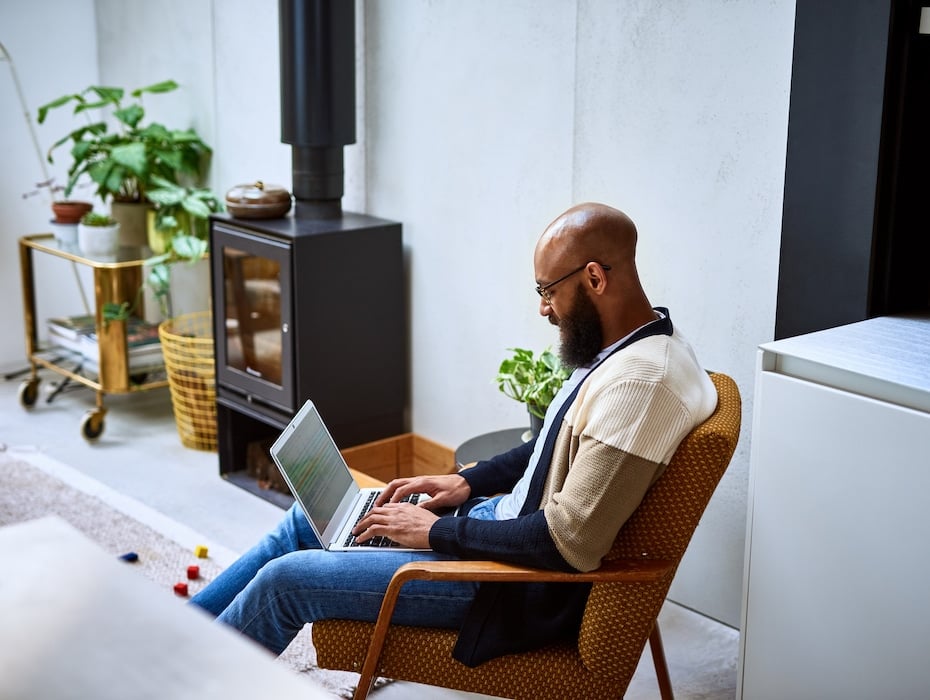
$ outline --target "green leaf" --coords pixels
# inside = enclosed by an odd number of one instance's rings
[[[148,198],[155,204],[163,206],[175,206],[182,203],[186,196],[184,190],[180,188],[175,189],[161,188],[159,189],[149,190],[147,194]]]
[[[202,200],[195,196],[187,196],[182,203],[183,208],[193,216],[204,219],[208,218],[212,212],[211,208]]]
[[[172,150],[168,150],[156,147],[152,151],[155,158],[161,161],[175,171],[182,171],[186,169],[186,165],[182,153]]]
[[[180,226],[178,220],[173,214],[165,214],[161,216],[156,216],[156,230],[164,232],[172,232]]]
[[[152,183],[160,188],[171,189],[181,189],[181,187],[174,182],[167,179],[158,175],[153,175],[152,179]]]
[[[143,261],[143,267],[153,267],[165,263],[171,259],[171,253],[163,253],[163,254],[151,256]]]
[[[80,162],[86,159],[93,149],[93,144],[90,142],[81,140],[76,142],[71,151],[71,154],[75,161]]]
[[[207,146],[202,141],[195,131],[191,129],[187,129],[183,130],[175,130],[171,132],[171,139],[178,143],[189,144],[195,144],[209,150]]]
[[[147,277],[147,281],[151,289],[158,295],[165,294],[169,291],[170,283],[170,271],[167,265],[163,263],[153,265]]]
[[[164,141],[170,138],[170,131],[160,123],[151,123],[139,131],[139,135],[143,138],[147,140]]]
[[[188,235],[179,235],[174,237],[172,244],[173,251],[180,257],[192,261],[197,261],[205,255],[207,251],[207,241]]]
[[[113,163],[106,161],[99,161],[90,165],[87,169],[88,174],[94,182],[100,185],[104,185],[108,178],[113,167]]]
[[[114,114],[117,119],[131,128],[135,128],[144,116],[144,110],[141,106],[136,104],[120,109],[114,111]]]
[[[147,164],[145,147],[144,143],[130,143],[122,145],[115,146],[110,154],[113,160],[122,165],[140,177],[144,177],[147,172]]]
[[[98,109],[109,106],[111,103],[104,101],[100,101],[96,102],[83,102],[75,106],[74,111],[75,115],[91,110]]]
[[[144,93],[164,93],[172,91],[179,87],[175,81],[171,80],[166,80],[151,85],[133,90],[131,94],[134,97],[139,97]]]
[[[102,316],[105,322],[116,321],[120,321],[128,319],[130,315],[130,302],[124,302],[120,304],[113,302],[105,302],[102,307]]]
[[[84,93],[93,92],[99,97],[100,101],[96,106],[104,106],[107,104],[119,104],[125,93],[123,88],[103,86],[91,86],[84,91]]]
[[[69,197],[78,180],[83,173],[83,170],[75,170],[75,172],[70,175],[67,183],[64,190],[64,196]]]
[[[76,100],[82,103],[83,99],[79,94],[72,94],[62,96],[46,104],[39,107],[37,113],[37,122],[40,124],[44,123],[49,110],[59,107],[73,100]]]
[[[118,165],[113,165],[110,169],[105,180],[102,184],[105,193],[110,194],[116,194],[121,192],[128,173],[124,168]]]

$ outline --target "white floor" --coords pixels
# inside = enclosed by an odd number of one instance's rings
[[[86,389],[67,390],[46,404],[47,389],[58,377],[43,371],[39,401],[30,409],[23,408],[17,396],[22,377],[0,381],[0,444],[13,452],[38,452],[70,466],[113,489],[140,502],[203,535],[207,541],[232,553],[243,551],[280,518],[280,508],[223,480],[219,475],[217,454],[184,448],[177,435],[167,389],[104,397],[108,411],[102,436],[91,445],[80,434],[80,422],[84,412],[94,406],[94,394]],[[737,631],[669,603],[663,613],[663,635],[675,686],[694,687],[696,692],[678,697],[734,698]],[[403,683],[390,685],[376,694],[384,700],[482,697]],[[633,699],[658,697],[650,664],[642,664],[626,696]],[[676,665],[689,675],[685,678],[675,678]],[[682,664],[676,664],[675,655],[690,657]],[[703,672],[707,674],[707,688],[701,689]],[[4,374],[21,368],[5,367]]]

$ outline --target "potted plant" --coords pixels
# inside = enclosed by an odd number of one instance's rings
[[[126,243],[133,245],[144,245],[146,241],[145,209],[150,205],[147,195],[156,177],[175,183],[197,184],[200,180],[212,151],[193,130],[170,129],[159,123],[144,124],[145,111],[142,103],[143,95],[167,93],[178,88],[176,81],[168,80],[131,91],[132,102],[124,105],[125,89],[92,85],[81,92],[62,96],[40,107],[37,114],[37,123],[44,123],[50,110],[71,104],[75,115],[83,114],[88,121],[56,141],[48,151],[47,159],[52,164],[54,150],[71,141],[70,153],[73,160],[68,170],[68,180],[63,194],[68,197],[79,179],[86,175],[96,185],[96,194],[110,206],[112,215],[126,224]],[[90,114],[104,110],[103,116],[97,121]],[[133,212],[130,216],[123,205],[128,205]]]
[[[77,224],[85,214],[91,211],[93,207],[92,203],[80,200],[54,200],[51,205],[53,213],[53,222],[60,224]]]
[[[570,374],[569,369],[563,366],[558,356],[548,348],[537,356],[530,350],[522,348],[508,348],[512,355],[502,361],[496,377],[496,381],[501,392],[513,399],[526,404],[530,417],[532,431],[534,435],[538,434],[547,409],[552,400]]]
[[[77,238],[77,226],[82,216],[93,209],[93,203],[80,200],[60,199],[59,195],[65,188],[56,184],[53,177],[42,182],[37,183],[34,190],[22,194],[24,199],[40,194],[43,189],[48,189],[51,199],[52,218],[50,222],[53,234],[60,244],[67,246],[76,244]]]
[[[213,213],[224,210],[220,199],[209,189],[193,187],[177,184],[155,175],[152,182],[157,188],[149,190],[148,196],[156,209],[149,211],[148,244],[154,253],[161,254],[173,251],[178,256],[185,259],[199,259],[206,250],[206,242],[209,236],[209,216]],[[203,242],[203,249],[198,245],[194,245],[185,237],[190,237]],[[179,244],[176,248],[175,241]]]
[[[97,258],[103,258],[115,255],[119,248],[119,223],[109,215],[91,211],[85,214],[78,225],[78,247],[85,256]]]

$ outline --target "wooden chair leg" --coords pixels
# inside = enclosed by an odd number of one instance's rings
[[[657,620],[652,631],[649,638],[649,642],[660,692],[660,696],[662,700],[674,700],[672,687],[669,675],[661,636]]]

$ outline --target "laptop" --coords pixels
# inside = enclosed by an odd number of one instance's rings
[[[312,401],[308,399],[271,447],[270,453],[293,495],[305,514],[314,532],[324,548],[330,551],[384,551],[386,547],[392,551],[422,551],[412,548],[404,547],[386,538],[375,538],[359,544],[351,533],[352,528],[369,511],[380,492],[381,488],[360,488],[354,480],[345,461]],[[430,497],[425,494],[414,494],[409,500],[414,503],[423,502]]]

